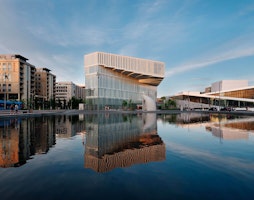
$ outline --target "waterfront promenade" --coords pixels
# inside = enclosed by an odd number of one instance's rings
[[[56,110],[31,110],[33,111],[25,110],[19,110],[18,113],[12,113],[8,110],[1,110],[0,113],[0,119],[10,117],[8,118],[17,117],[33,117],[37,116],[56,115],[68,115],[85,114],[89,114],[108,113],[117,113],[130,114],[147,113],[147,112],[140,110],[131,111],[119,110],[83,110],[71,109],[73,110],[65,109],[57,110],[59,109]],[[167,112],[171,113],[180,113],[180,111],[176,110],[174,111]],[[153,111],[152,113],[157,113],[161,111],[159,111]],[[149,112],[150,114],[151,112],[151,111]]]
[[[34,117],[38,116],[57,115],[67,115],[88,114],[96,114],[101,113],[99,114],[108,113],[129,114],[153,113],[158,114],[171,114],[190,113],[213,114],[218,114],[235,115],[239,115],[254,116],[254,112],[252,111],[206,111],[202,110],[192,111],[169,110],[164,110],[148,111],[136,110],[132,111],[126,110],[99,110],[101,111],[93,110],[79,110],[75,109],[71,110],[67,109],[67,110],[63,109],[59,110],[55,110],[33,110],[29,112],[28,110],[19,110],[18,113],[11,113],[10,110],[0,110],[0,119],[6,118],[21,117]]]
[[[3,118],[21,117],[31,117],[43,115],[50,115],[61,114],[66,112],[66,110],[29,110],[31,111],[27,110],[19,110],[17,113],[13,112],[12,114],[10,110],[0,110],[0,119]]]

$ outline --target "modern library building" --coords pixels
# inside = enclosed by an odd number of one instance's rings
[[[95,53],[88,54],[84,56],[85,78],[86,89],[87,109],[95,110],[112,109],[119,109],[123,108],[123,103],[125,102],[143,110],[156,110],[157,87],[164,78],[165,66],[163,62],[144,59],[101,52],[93,52]]]

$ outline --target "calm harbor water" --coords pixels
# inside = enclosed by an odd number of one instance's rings
[[[27,118],[13,118],[0,121],[0,194],[1,200],[10,199],[116,199],[242,199],[253,199],[254,193],[254,117],[242,117],[226,115],[207,115],[195,113],[189,113],[158,115],[152,113],[133,115],[103,113],[96,115],[62,115]]]

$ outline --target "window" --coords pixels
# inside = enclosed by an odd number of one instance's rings
[[[12,69],[12,63],[8,63],[8,70],[11,71]]]
[[[91,66],[89,69],[89,73],[96,73],[98,69],[98,66]]]
[[[3,63],[2,65],[2,69],[5,70],[6,68],[6,63]]]

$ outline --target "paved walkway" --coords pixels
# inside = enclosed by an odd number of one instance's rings
[[[23,117],[27,116],[31,116],[44,115],[48,115],[64,113],[66,111],[64,110],[29,110],[31,111],[27,110],[19,110],[18,113],[13,112],[12,114],[10,110],[0,110],[0,118],[11,117],[15,117],[20,116],[18,117],[25,116]]]
[[[254,112],[252,111],[230,111],[232,112],[226,111],[189,111],[171,110],[167,110],[147,111],[143,111],[139,110],[133,111],[113,110],[109,110],[103,111],[105,110],[98,111],[78,110],[33,110],[29,112],[28,110],[19,110],[17,114],[15,113],[10,113],[10,110],[0,110],[0,118],[8,118],[20,116],[18,117],[28,117],[51,115],[61,114],[62,115],[86,114],[110,113],[122,113],[129,114],[146,113],[167,114],[191,113],[215,114],[237,115],[239,115],[254,116]]]

